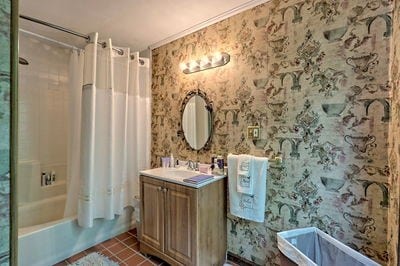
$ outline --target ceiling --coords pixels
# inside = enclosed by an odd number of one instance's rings
[[[20,14],[36,18],[85,34],[97,31],[101,39],[112,37],[113,45],[130,47],[133,51],[141,51],[154,44],[183,32],[210,19],[241,9],[245,9],[254,6],[257,1],[241,0],[126,0],[111,1],[105,0],[20,0]],[[84,46],[85,40],[35,23],[20,19],[20,28],[60,41],[80,47]]]

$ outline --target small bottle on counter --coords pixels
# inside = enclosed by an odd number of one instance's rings
[[[169,167],[174,168],[175,166],[175,162],[173,154],[171,152],[170,159],[170,163]]]
[[[214,163],[211,165],[214,165],[214,169],[212,171],[213,174],[218,175],[224,175],[224,160],[222,156],[220,155],[219,155],[214,158]]]
[[[210,167],[212,174],[215,168],[215,157],[216,159],[215,155],[212,155],[211,159],[211,163]]]
[[[217,157],[217,163],[218,167],[220,170],[223,169],[224,165],[224,160],[222,156],[220,155],[218,156]]]

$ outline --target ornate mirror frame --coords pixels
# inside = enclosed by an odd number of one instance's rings
[[[178,132],[178,136],[183,138],[188,147],[192,150],[196,151],[205,150],[209,150],[210,148],[214,130],[214,123],[213,104],[205,92],[199,89],[195,89],[188,92],[181,102],[181,108],[180,129]],[[187,104],[192,97],[196,95],[202,97],[206,104],[206,108],[209,113],[210,113],[211,125],[210,133],[206,142],[203,146],[203,147],[198,149],[194,149],[189,143],[186,138],[184,134],[183,125],[183,117],[185,108]]]

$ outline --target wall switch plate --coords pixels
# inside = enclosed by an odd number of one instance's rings
[[[258,126],[248,126],[247,129],[247,139],[254,140],[259,140],[260,138],[260,127]]]

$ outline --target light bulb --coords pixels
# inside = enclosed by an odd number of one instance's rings
[[[198,66],[199,68],[198,62],[194,60],[192,60],[189,65],[191,70],[193,70],[197,68]]]
[[[216,52],[213,56],[212,61],[213,64],[221,62],[222,58],[222,54],[220,52]]]
[[[187,63],[182,62],[182,64],[181,62],[179,66],[182,72],[184,70],[187,69]]]
[[[204,56],[201,60],[200,65],[200,67],[203,67],[209,64],[210,62],[210,60],[208,56]]]
[[[212,55],[206,55],[201,58],[202,59],[192,60],[186,63],[180,62],[179,66],[183,73],[188,74],[216,67],[222,66],[226,64],[230,61],[230,55],[224,52],[223,53],[219,52],[217,52]]]

